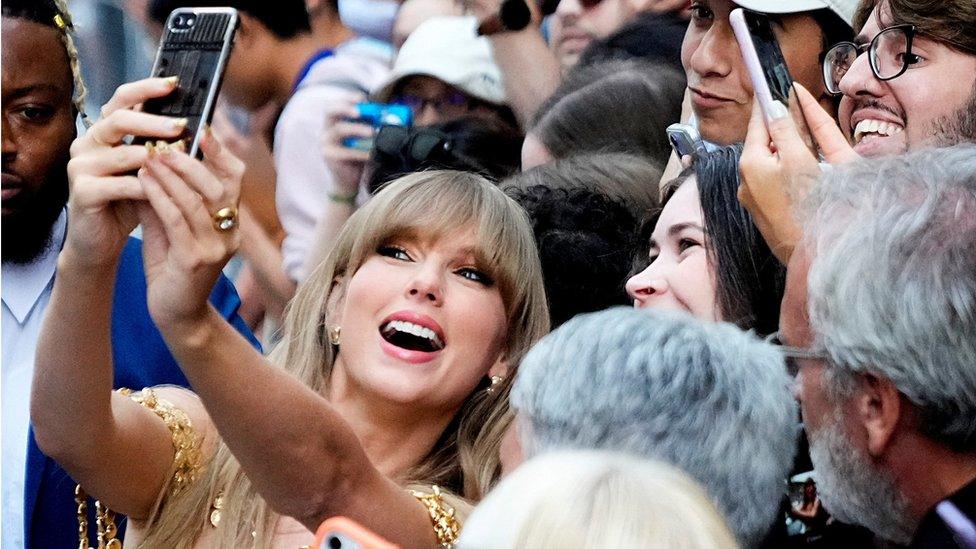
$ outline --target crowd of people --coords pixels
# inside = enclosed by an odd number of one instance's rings
[[[510,23],[514,0],[149,0],[138,4],[147,32],[160,36],[176,8],[226,6],[238,9],[239,23],[217,106],[195,156],[186,152],[187,120],[149,113],[141,106],[180,89],[180,78],[158,75],[122,84],[97,112],[89,112],[70,6],[65,0],[4,0],[2,7],[2,547],[311,547],[318,533],[363,543],[376,536],[401,547],[976,548],[976,5],[970,0],[529,0],[525,25]],[[760,106],[729,18],[738,7],[766,15],[794,82],[788,101]],[[695,130],[702,140],[693,154],[674,153],[667,129],[677,122]],[[362,115],[364,103],[400,109],[406,120],[374,124]]]

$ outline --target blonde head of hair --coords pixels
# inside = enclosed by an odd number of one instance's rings
[[[326,333],[329,304],[342,296],[332,296],[342,277],[351,277],[378,247],[398,237],[418,236],[434,238],[470,229],[475,236],[478,259],[500,288],[507,316],[509,330],[505,352],[511,367],[505,385],[489,393],[487,379],[469,396],[426,458],[395,480],[405,487],[435,484],[470,499],[479,499],[498,473],[498,449],[503,431],[497,424],[503,421],[508,404],[508,390],[515,366],[530,346],[548,331],[548,315],[539,262],[529,221],[517,204],[484,178],[464,172],[434,171],[412,174],[392,182],[350,218],[329,255],[299,288],[286,313],[281,341],[269,355],[270,361],[284,368],[321,394],[326,394],[335,357]],[[255,491],[226,446],[222,442],[202,479],[161,507],[142,547],[191,547],[205,528],[210,528],[207,518],[212,500],[219,493],[223,493],[225,504],[212,547],[268,547],[278,517]]]
[[[684,473],[663,463],[606,451],[556,451],[533,458],[503,480],[493,492],[475,509],[467,523],[457,546],[461,549],[497,548],[501,549],[559,547],[565,549],[600,547],[634,547],[680,549],[730,549],[738,547],[734,537],[705,491]]]

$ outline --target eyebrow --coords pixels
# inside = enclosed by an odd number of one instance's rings
[[[681,223],[674,225],[668,229],[668,235],[673,237],[682,231],[686,229],[696,229],[700,231],[705,232],[700,224],[691,222],[687,222],[685,223]]]
[[[674,237],[682,231],[686,229],[695,229],[704,232],[704,230],[700,224],[691,222],[677,224],[670,227],[667,232],[667,236]],[[660,247],[653,235],[649,240],[649,248],[658,248]]]
[[[39,84],[35,84],[15,89],[9,93],[10,99],[14,99],[26,96],[36,92],[40,92],[61,93],[65,91],[59,87],[52,84],[44,83]]]

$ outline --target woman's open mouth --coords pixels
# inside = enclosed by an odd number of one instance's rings
[[[429,353],[440,351],[444,349],[444,343],[434,330],[408,321],[400,320],[392,320],[382,325],[380,329],[381,336],[387,343],[405,350]]]

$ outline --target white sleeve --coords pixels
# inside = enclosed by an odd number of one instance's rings
[[[327,195],[333,191],[333,178],[322,155],[320,146],[327,108],[335,101],[357,100],[359,96],[355,91],[333,86],[319,85],[302,88],[289,100],[276,125],[274,140],[274,156],[277,175],[276,200],[277,211],[283,228],[286,234],[282,246],[284,272],[293,280],[300,281],[303,275],[301,271],[308,251],[312,245],[316,224],[323,211]]]

